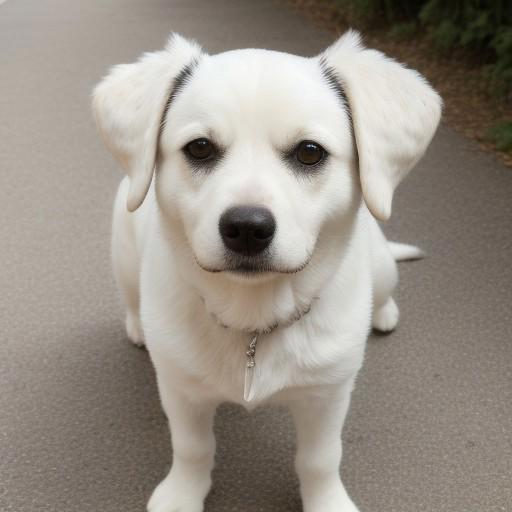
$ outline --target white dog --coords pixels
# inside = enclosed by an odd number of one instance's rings
[[[362,363],[369,326],[390,332],[398,321],[398,309],[391,296],[397,281],[396,260],[419,256],[416,247],[387,243],[374,218],[385,221],[390,216],[393,191],[426,150],[439,122],[442,100],[419,74],[375,51],[362,48],[358,34],[350,31],[318,57],[306,58],[272,51],[249,49],[209,56],[196,44],[173,34],[164,50],[144,55],[137,63],[116,66],[94,91],[93,109],[103,138],[128,173],[120,185],[114,209],[112,251],[115,275],[125,301],[127,334],[135,344],[146,344],[155,367],[161,400],[172,431],[173,463],[169,474],[154,491],[147,508],[151,512],[200,512],[210,487],[215,448],[212,424],[217,405],[224,400],[239,403],[251,409],[264,402],[287,403],[295,419],[298,439],[296,462],[305,512],[352,512],[357,510],[340,480],[341,432],[355,378]]]

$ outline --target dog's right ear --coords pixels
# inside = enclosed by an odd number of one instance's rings
[[[145,54],[135,63],[115,66],[109,73],[95,88],[93,94],[93,110],[99,130],[107,146],[129,175],[130,183],[127,205],[128,211],[134,211],[141,205],[150,186],[157,156],[159,137],[164,114],[177,77],[184,72],[200,58],[202,51],[197,44],[178,35],[172,34],[164,50],[152,53]]]

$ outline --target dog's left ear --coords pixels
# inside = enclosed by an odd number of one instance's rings
[[[359,172],[364,199],[368,208],[377,219],[386,220],[390,218],[393,193],[396,187],[422,156],[431,141],[440,119],[442,102],[439,96],[419,73],[407,68],[377,51],[362,48],[359,33],[350,30],[320,56],[321,63],[335,73],[346,94],[351,112],[359,160]]]
[[[201,49],[197,44],[173,33],[164,50],[143,55],[136,63],[115,66],[110,72],[96,87],[93,93],[93,110],[99,129],[107,146],[127,172],[130,182],[127,205],[128,211],[134,211],[141,205],[150,186],[157,156],[159,135],[165,110],[177,78],[182,72],[186,77],[188,68],[198,60],[202,53]]]

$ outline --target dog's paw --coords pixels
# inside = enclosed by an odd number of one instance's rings
[[[203,502],[206,494],[209,488],[210,482],[197,482],[197,485],[189,481],[184,482],[183,479],[177,478],[171,472],[155,489],[147,505],[147,512],[203,512]]]
[[[142,347],[145,345],[143,332],[138,315],[128,312],[127,311],[125,324],[126,328],[126,332],[128,337],[132,342],[132,343],[138,347]]]
[[[393,331],[396,327],[398,322],[399,316],[399,311],[397,306],[395,302],[390,296],[386,303],[382,306],[374,311],[372,324],[374,329],[384,333]]]

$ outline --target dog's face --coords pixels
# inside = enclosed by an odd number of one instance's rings
[[[318,57],[306,58],[262,50],[239,50],[208,57],[196,44],[174,35],[164,51],[148,54],[134,64],[118,66],[94,90],[94,112],[107,144],[131,176],[127,209],[133,211],[144,201],[156,165],[155,194],[164,219],[183,231],[196,263],[207,272],[222,272],[232,279],[265,279],[279,274],[298,272],[308,264],[326,222],[353,216],[362,195],[369,209],[379,219],[390,218],[393,190],[424,152],[439,122],[441,100],[421,76],[375,51],[363,49],[356,33],[349,33]]]
[[[188,68],[186,76],[169,102],[160,139],[160,152],[156,178],[157,199],[164,216],[182,224],[194,257],[202,268],[210,272],[225,272],[232,277],[260,277],[268,273],[295,273],[308,263],[314,250],[318,234],[326,219],[342,216],[353,210],[360,188],[353,170],[354,150],[349,118],[339,89],[333,87],[328,70],[316,60],[260,50],[245,50],[203,57]]]

